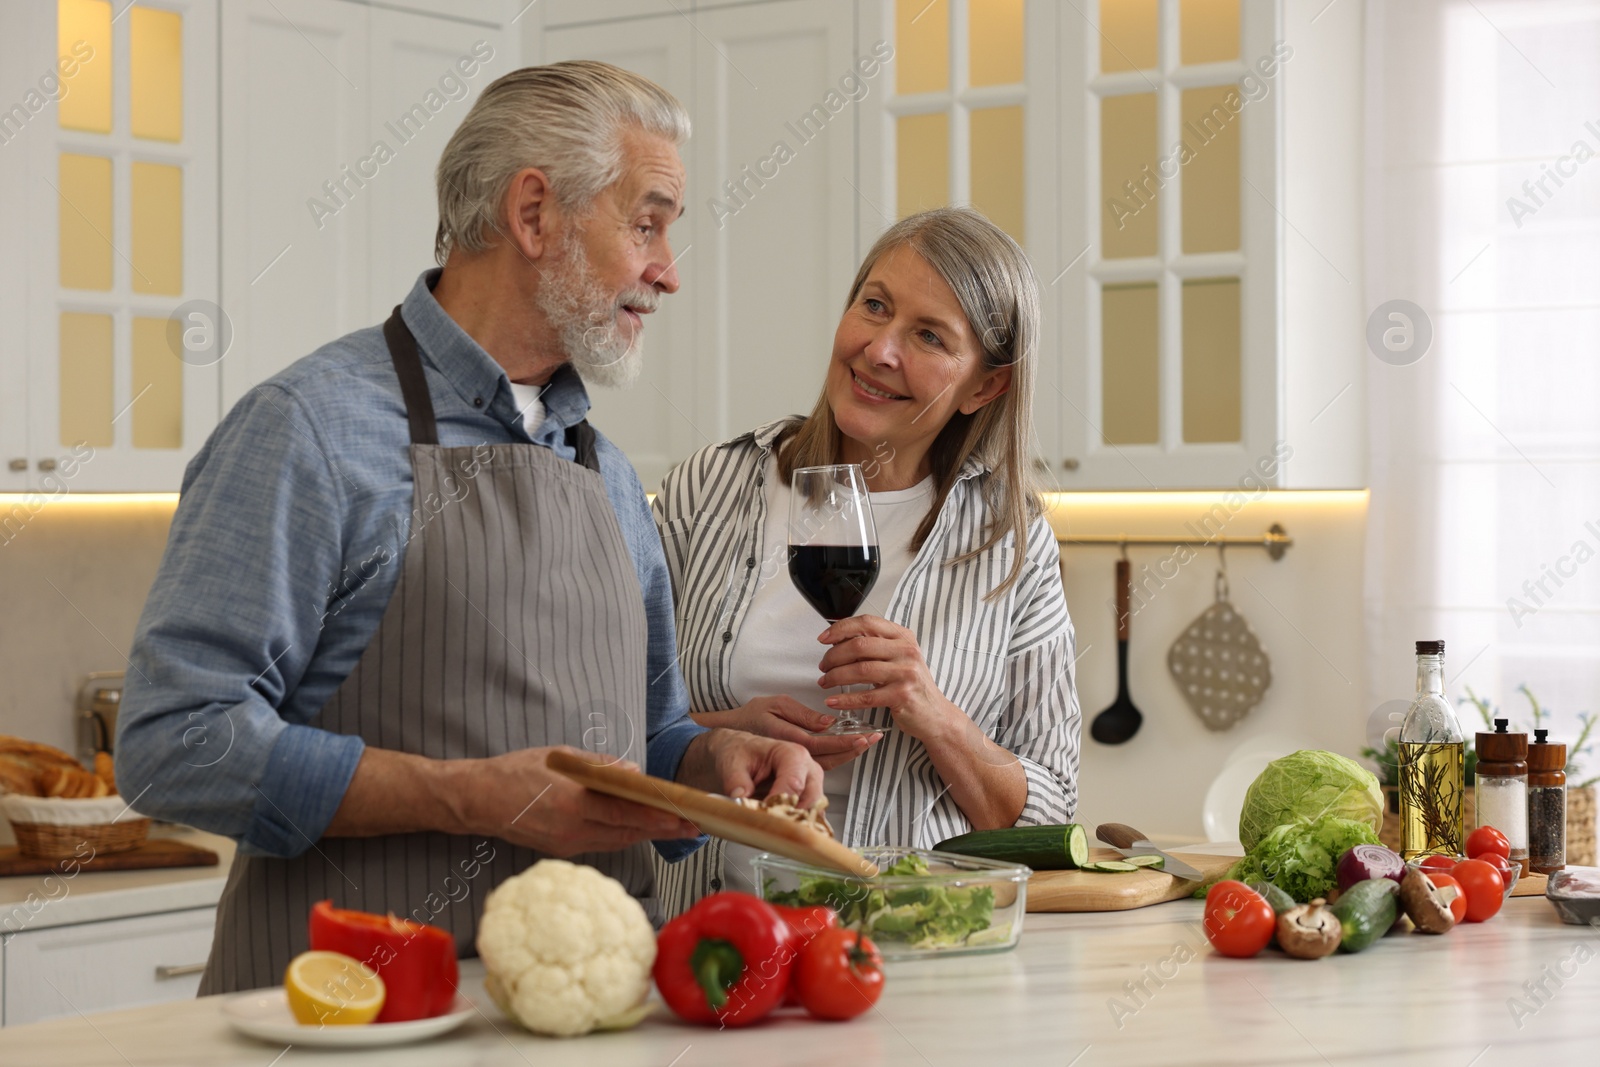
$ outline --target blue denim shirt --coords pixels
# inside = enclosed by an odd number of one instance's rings
[[[342,799],[365,746],[361,738],[317,728],[318,713],[355,666],[378,626],[398,579],[414,503],[406,409],[380,326],[334,340],[253,389],[234,406],[187,468],[164,556],[135,636],[118,725],[116,769],[120,790],[140,812],[234,837],[244,852],[289,857],[320,839]],[[533,441],[573,461],[563,432],[584,418],[591,405],[584,385],[569,365],[558,369],[541,398],[547,412],[535,438],[527,436],[503,369],[451,319],[431,295],[439,271],[425,271],[403,303],[402,314],[419,343],[443,447]],[[648,623],[647,771],[673,779],[685,748],[702,729],[692,722],[676,656],[672,596],[662,546],[636,473],[619,448],[597,432],[598,463],[643,591]],[[657,843],[666,858],[680,858],[698,842]]]

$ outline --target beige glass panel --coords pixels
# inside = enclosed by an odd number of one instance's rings
[[[1218,86],[1184,91],[1181,95],[1182,140],[1186,150],[1180,153],[1182,178],[1181,194],[1182,248],[1185,253],[1195,253],[1237,250],[1240,246],[1241,185],[1240,164],[1240,115],[1235,112],[1243,102],[1235,86]]]
[[[1240,284],[1238,278],[1193,279],[1183,282],[1183,321],[1182,390],[1183,440],[1188,443],[1237,442],[1241,440],[1241,406]]]
[[[58,7],[58,53],[57,70],[62,82],[58,115],[61,128],[109,134],[112,127],[112,11],[108,0],[60,0]]]
[[[1102,290],[1102,437],[1108,445],[1159,443],[1160,432],[1158,320],[1158,291],[1155,282],[1107,286]]]
[[[59,337],[59,428],[61,445],[70,448],[83,442],[99,448],[113,445],[113,318],[109,315],[72,312],[60,314]]]
[[[183,112],[182,105],[183,72],[182,16],[178,13],[137,6],[130,11],[130,130],[135,137],[174,142],[182,141]]]
[[[133,321],[132,350],[132,396],[138,398],[131,409],[133,447],[144,449],[174,449],[182,447],[183,401],[183,363],[168,345],[166,319],[136,317]]]
[[[1023,107],[1013,106],[973,110],[970,114],[970,187],[973,206],[983,213],[1020,243],[1024,241],[1024,142]]]
[[[896,69],[896,93],[903,94],[942,91],[949,89],[949,26],[951,19],[949,0],[896,0],[896,31],[894,61]]]
[[[969,85],[978,86],[1021,83],[1024,79],[1023,37],[1025,0],[968,0]]]
[[[131,166],[132,282],[134,292],[179,295],[183,288],[182,168],[174,166],[135,162]]]
[[[1100,60],[1101,72],[1108,73],[1120,71],[1155,69],[1159,63],[1158,30],[1158,0],[1100,0],[1099,10]]]
[[[1179,17],[1180,63],[1186,65],[1237,60],[1240,48],[1240,25],[1239,0],[1180,0]]]
[[[63,153],[59,157],[58,184],[58,231],[60,284],[68,289],[110,290],[113,281],[112,212],[112,164],[110,158]]]
[[[1158,216],[1161,176],[1157,169],[1157,96],[1152,93],[1107,97],[1101,101],[1101,252],[1106,259],[1156,255],[1158,248]]]
[[[897,120],[897,216],[903,217],[928,208],[947,205],[949,198],[949,143],[948,116],[943,113],[903,117]]]

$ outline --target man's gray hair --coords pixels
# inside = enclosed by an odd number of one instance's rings
[[[600,61],[579,60],[519,69],[503,76],[486,87],[446,146],[436,170],[439,217],[434,254],[442,265],[453,248],[473,253],[490,248],[492,231],[502,229],[498,214],[511,178],[524,168],[537,167],[547,174],[560,207],[582,215],[599,193],[621,177],[624,163],[621,140],[631,127],[662,136],[681,146],[691,134],[687,110],[671,93],[638,74]]]

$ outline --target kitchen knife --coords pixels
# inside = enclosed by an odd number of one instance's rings
[[[1187,880],[1200,881],[1204,879],[1201,872],[1153,845],[1141,832],[1125,824],[1109,823],[1096,827],[1096,837],[1120,852],[1125,858],[1136,855],[1159,855],[1163,860],[1162,871]]]

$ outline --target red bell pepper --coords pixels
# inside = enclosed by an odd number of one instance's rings
[[[454,1003],[459,976],[454,937],[439,927],[398,918],[333,907],[329,899],[314,904],[309,921],[310,949],[343,953],[376,970],[388,991],[383,1009],[375,1021],[379,1023],[411,1021],[441,1015]]]
[[[749,894],[722,892],[707,897],[663,927],[659,935],[653,977],[667,1005],[682,1018],[693,1023],[744,1026],[763,1018],[782,1002],[789,985],[795,954],[790,927],[772,906]]]

